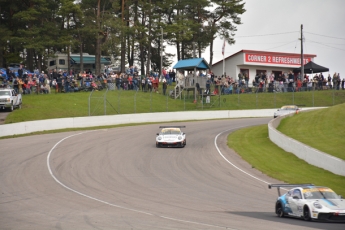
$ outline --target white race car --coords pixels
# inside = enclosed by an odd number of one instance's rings
[[[315,186],[311,184],[271,184],[267,186],[270,188],[277,187],[279,196],[276,202],[275,207],[275,212],[279,217],[290,216],[294,217],[301,218],[308,221],[312,220],[316,220],[334,222],[345,222],[345,201],[342,197],[337,195],[334,191],[327,187],[319,186]],[[294,187],[283,195],[280,195],[280,187]]]
[[[161,128],[161,132],[157,133],[156,142],[156,147],[185,147],[186,145],[186,134],[182,132],[180,128],[185,128],[185,126],[161,126],[158,128]]]
[[[298,106],[294,105],[287,105],[283,106],[275,112],[274,113],[274,118],[285,115],[293,113],[297,113],[301,110],[300,109]]]

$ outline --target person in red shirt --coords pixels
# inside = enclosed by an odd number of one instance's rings
[[[299,79],[297,79],[297,85],[296,89],[297,93],[299,91],[301,91],[302,83],[303,82]]]
[[[132,90],[133,88],[133,79],[131,75],[129,75],[128,80],[128,90]]]

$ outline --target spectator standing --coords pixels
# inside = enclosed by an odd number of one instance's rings
[[[266,92],[267,85],[268,81],[267,80],[267,75],[265,71],[261,77],[262,77],[263,85],[264,83],[263,87],[263,91]],[[247,87],[248,87],[247,81],[246,83]]]
[[[24,83],[22,79],[19,77],[18,78],[18,85],[19,93],[22,94],[23,92],[23,87]]]
[[[238,77],[238,83],[240,87],[242,85],[242,81],[244,78],[243,74],[241,73],[243,72],[239,72]],[[257,74],[257,76],[258,76],[258,75]]]
[[[30,76],[26,85],[26,92],[24,93],[29,94],[31,93],[31,88],[34,84],[34,82],[33,82],[31,77]]]
[[[248,72],[245,72],[244,74],[244,78],[247,89],[249,85],[249,76]]]
[[[20,78],[16,77],[13,82],[13,88],[17,94],[18,92],[19,94],[19,79]]]
[[[293,88],[294,82],[294,76],[291,70],[288,75],[288,90],[289,92],[293,92],[294,90],[294,86]]]
[[[162,79],[166,78],[167,73],[165,68],[162,68]],[[167,84],[169,83],[168,81]]]
[[[206,93],[207,95],[210,94],[211,90],[210,92],[211,88],[211,78],[209,77],[207,77],[206,86]]]
[[[174,82],[176,82],[176,74],[174,70],[170,70],[172,71],[169,73],[171,81]]]
[[[7,68],[6,69],[6,80],[13,83],[12,73],[9,67]]]
[[[144,77],[142,77],[141,81],[141,85],[142,91],[143,91],[147,90],[145,88],[146,78]]]
[[[307,83],[308,83],[306,79],[304,79],[302,83],[302,87],[301,90],[303,91],[307,91]]]
[[[302,83],[300,79],[298,77],[297,79],[296,90],[297,92],[301,91],[302,85]]]
[[[20,66],[17,72],[18,72],[18,76],[21,80],[23,77],[23,69],[21,64]]]
[[[311,80],[309,80],[307,84],[307,87],[308,91],[311,91],[313,86],[313,84]]]
[[[163,79],[163,86],[162,84],[163,91],[163,95],[166,95],[167,85],[166,81],[167,80]]]
[[[342,89],[343,90],[344,90],[345,84],[345,78],[343,78],[341,83]]]
[[[139,89],[138,84],[138,79],[136,75],[134,75],[133,80],[133,90],[138,91],[138,87]]]
[[[337,75],[335,72],[333,75],[333,80],[332,78],[333,84],[333,89],[336,89],[337,83]]]
[[[329,89],[333,88],[332,87],[332,84],[331,81],[332,83],[332,79],[329,73],[327,79]]]
[[[147,80],[147,84],[149,93],[150,92],[152,92],[152,82],[148,77]],[[164,80],[164,79],[163,78],[163,80]]]
[[[57,83],[58,92],[61,93],[62,91],[62,85],[63,79],[61,71],[61,69],[58,74],[58,77],[56,81]]]
[[[300,73],[300,71],[297,75],[297,79],[300,79],[298,80],[303,81],[303,79]]]
[[[340,86],[341,82],[340,74],[338,72],[337,79],[337,90],[340,90]]]
[[[318,88],[319,90],[323,90],[323,82],[324,78],[322,73],[321,73],[318,78]]]

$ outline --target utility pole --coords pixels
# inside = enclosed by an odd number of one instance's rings
[[[301,73],[301,78],[304,79],[304,62],[303,47],[303,24],[301,24],[301,39],[300,37],[301,43],[301,71],[300,75]]]

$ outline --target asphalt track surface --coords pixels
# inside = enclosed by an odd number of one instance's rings
[[[226,146],[226,134],[243,127],[268,123],[268,118],[251,118],[177,123],[188,126],[183,130],[187,133],[187,146],[183,148],[155,148],[155,136],[159,131],[158,124],[117,128],[93,131],[85,131],[32,136],[1,140],[0,167],[0,229],[158,229],[290,229],[345,229],[345,224],[309,222],[297,219],[277,217],[274,212],[274,204],[277,197],[277,191],[268,189],[267,183],[282,183],[266,176],[252,167]]]
[[[3,125],[6,118],[9,113],[10,112],[5,111],[7,110],[0,109],[0,126],[2,123]]]

